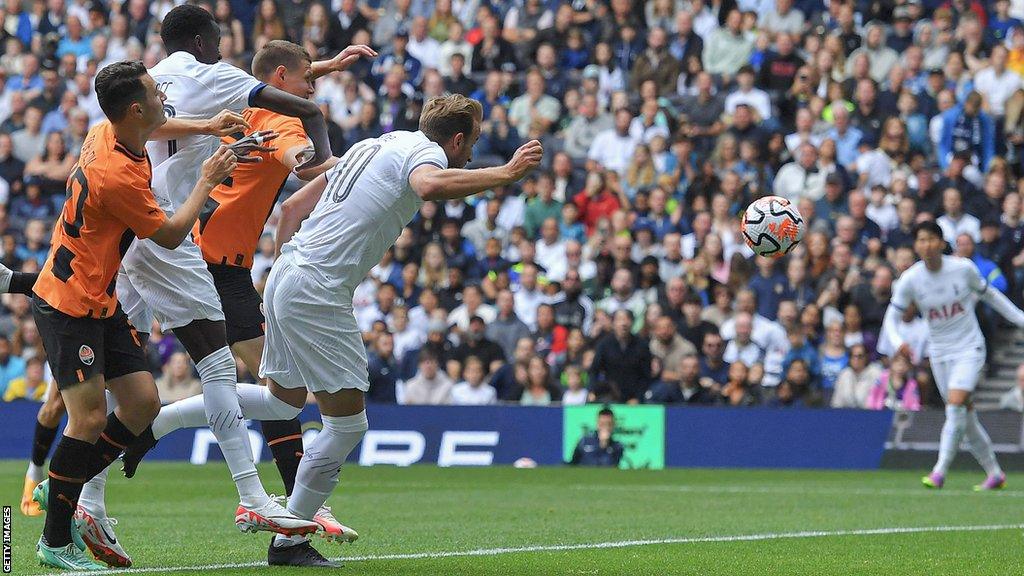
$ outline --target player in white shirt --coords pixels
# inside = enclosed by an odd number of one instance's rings
[[[308,390],[316,396],[324,427],[303,453],[288,511],[301,518],[312,518],[337,485],[340,467],[368,429],[363,395],[369,388],[366,355],[351,304],[354,289],[391,246],[424,202],[464,198],[494,187],[513,184],[538,165],[544,152],[538,140],[523,145],[504,166],[474,170],[464,170],[480,132],[483,111],[479,103],[458,94],[431,100],[423,108],[418,132],[397,131],[355,144],[334,166],[283,203],[277,240],[282,252],[268,279],[265,291],[266,336],[261,373],[275,397],[298,408],[304,405]]]
[[[195,362],[201,379],[207,420],[219,444],[239,493],[240,503],[235,516],[236,525],[243,531],[265,530],[289,534],[316,532],[319,524],[295,517],[269,497],[259,479],[236,390],[236,367],[226,338],[224,318],[214,283],[197,245],[188,238],[177,248],[170,251],[151,242],[135,242],[124,258],[123,274],[116,285],[130,318],[139,326],[147,326],[147,308],[166,330],[172,330]],[[149,71],[166,96],[165,113],[170,117],[189,119],[210,118],[224,109],[240,113],[245,107],[262,107],[286,116],[299,118],[315,149],[310,159],[295,169],[302,170],[321,164],[330,156],[326,125],[318,107],[312,102],[267,85],[228,63],[221,63],[219,47],[220,29],[211,15],[196,5],[183,5],[172,9],[162,21],[161,38],[169,56]],[[221,142],[214,136],[183,135],[175,139],[150,141],[146,148],[153,166],[153,190],[159,206],[170,213],[182,204],[185,191],[195,185],[201,164]],[[141,455],[156,442],[149,430],[125,455],[125,474],[131,477]]]
[[[941,434],[938,460],[931,474],[921,479],[928,488],[942,488],[949,467],[958,451],[961,440],[965,438],[969,449],[986,471],[987,478],[976,490],[1001,489],[1005,484],[1005,476],[996,460],[991,441],[973,409],[971,398],[985,364],[986,344],[975,315],[975,305],[982,300],[1017,326],[1024,327],[1024,313],[1011,303],[1002,293],[988,285],[971,261],[963,258],[943,255],[945,244],[941,228],[933,221],[926,221],[914,226],[914,249],[921,260],[905,271],[896,284],[883,323],[885,335],[897,353],[911,359],[910,344],[904,340],[897,326],[903,311],[913,303],[925,318],[929,329],[928,354],[937,386],[946,403],[946,419]]]

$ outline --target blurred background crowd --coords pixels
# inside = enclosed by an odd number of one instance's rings
[[[483,103],[484,121],[471,166],[501,165],[526,139],[540,139],[548,150],[543,168],[519,184],[464,201],[427,203],[356,293],[356,312],[368,351],[372,401],[441,404],[625,402],[917,409],[941,404],[928,371],[925,322],[911,309],[899,327],[914,349],[912,361],[887,359],[892,346],[878,334],[894,280],[915,261],[909,231],[917,220],[937,218],[953,253],[973,259],[984,277],[1020,304],[1024,280],[1024,227],[1019,180],[1024,164],[1024,1],[920,0],[221,0],[200,2],[221,22],[223,59],[244,69],[265,42],[283,38],[303,45],[314,59],[329,57],[350,44],[371,44],[381,56],[318,80],[315,97],[329,122],[332,148],[338,156],[357,141],[394,130],[415,130],[423,101],[448,92],[467,94]],[[46,258],[50,228],[64,201],[66,181],[88,127],[103,118],[91,86],[97,70],[113,60],[136,59],[151,67],[165,55],[158,36],[161,18],[177,1],[4,0],[0,13],[0,250],[6,267],[35,271]],[[0,387],[6,399],[41,396],[48,376],[26,298],[7,295],[0,329]],[[772,193],[796,202],[806,222],[805,239],[781,261],[756,258],[743,242],[739,220],[748,201]],[[156,330],[149,350],[166,402],[201,390],[175,339]],[[252,272],[260,288],[273,261],[273,215]],[[982,325],[991,334],[1000,326],[982,309]]]

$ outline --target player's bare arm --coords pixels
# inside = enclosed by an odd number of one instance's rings
[[[301,224],[309,215],[322,195],[327,185],[327,177],[321,174],[290,197],[282,205],[275,240],[275,254],[279,255],[282,246],[290,240],[298,230]]]
[[[435,166],[426,164],[415,169],[410,176],[410,185],[420,198],[426,201],[458,199],[470,196],[498,186],[503,186],[516,182],[538,166],[543,156],[543,147],[539,141],[533,140],[518,148],[510,161],[502,166],[478,169],[442,169]]]
[[[221,146],[214,155],[203,163],[200,179],[184,204],[151,236],[152,240],[162,247],[170,249],[176,248],[190,231],[211,191],[221,182],[230,175],[237,165],[237,160],[234,152],[226,146]]]
[[[332,58],[312,63],[311,68],[314,79],[333,72],[346,70],[357,61],[361,58],[376,58],[379,54],[367,45],[351,45],[340,52]]]
[[[303,170],[318,166],[326,161],[331,157],[331,153],[326,122],[318,106],[312,101],[295,96],[272,86],[267,86],[252,100],[254,105],[286,116],[299,118],[307,135],[313,143],[314,149],[314,154],[297,168]]]
[[[153,140],[171,140],[194,135],[213,135],[219,137],[223,137],[239,132],[245,132],[251,127],[239,113],[228,110],[224,110],[209,119],[185,119],[169,117],[164,125],[159,128],[149,137]]]

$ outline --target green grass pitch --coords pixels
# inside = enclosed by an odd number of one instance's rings
[[[929,492],[919,486],[919,473],[707,470],[628,471],[557,468],[522,470],[500,467],[477,469],[350,467],[343,468],[341,485],[330,501],[338,518],[362,535],[355,545],[330,545],[317,538],[313,544],[330,557],[348,558],[342,572],[363,575],[683,574],[718,575],[1004,575],[1024,573],[1024,492],[1013,485],[999,493],[976,494],[969,490],[982,474],[953,473],[943,492]],[[108,486],[108,511],[119,520],[118,535],[138,567],[148,573],[228,575],[309,573],[305,570],[246,566],[265,562],[269,535],[240,534],[232,524],[236,497],[225,466],[145,462],[133,481],[112,473]],[[34,559],[34,546],[42,527],[43,517],[25,518],[17,511],[25,464],[0,461],[2,504],[13,506],[13,574],[46,574]],[[276,469],[266,463],[259,468],[269,490],[281,490]]]

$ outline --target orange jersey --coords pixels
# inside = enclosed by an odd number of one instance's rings
[[[112,125],[105,120],[90,130],[83,144],[79,160],[67,184],[67,199],[61,214],[54,226],[49,256],[34,287],[34,292],[54,308],[73,317],[105,318],[113,314],[117,307],[115,288],[117,273],[124,255],[135,237],[147,238],[159,229],[168,218],[157,204],[150,187],[151,167],[148,156],[137,156],[116,140]]]
[[[272,130],[280,135],[268,144],[276,148],[273,153],[260,153],[264,161],[257,163],[240,163],[231,176],[213,190],[193,230],[193,235],[207,262],[211,263],[251,268],[255,251],[267,220],[290,171],[284,162],[287,151],[297,146],[310,146],[309,141],[299,120],[258,108],[249,108],[242,113],[253,131]],[[243,135],[223,138],[225,143],[232,143]]]

